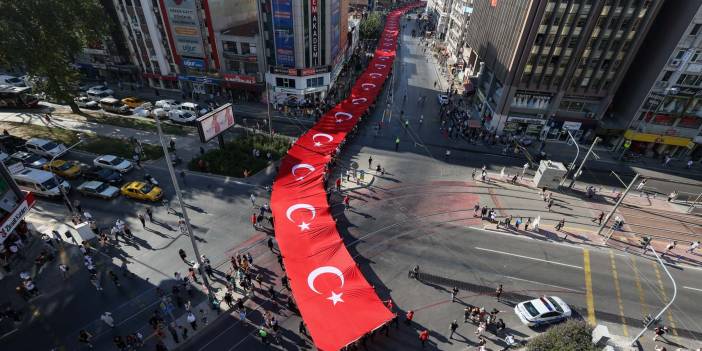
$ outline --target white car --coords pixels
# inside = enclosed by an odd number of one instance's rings
[[[175,107],[179,104],[176,100],[170,99],[162,99],[164,100],[159,100],[154,103],[154,107],[163,109],[163,110],[167,111]]]
[[[168,118],[172,121],[178,123],[191,123],[195,121],[198,117],[192,113],[188,111],[176,110],[172,110],[168,112]]]
[[[96,166],[109,169],[115,170],[121,173],[126,173],[130,171],[133,167],[131,162],[120,157],[112,155],[103,155],[94,159],[93,164]]]
[[[202,116],[210,111],[209,107],[200,104],[189,102],[184,102],[177,107],[177,109],[190,112],[198,116]]]
[[[87,92],[90,93],[105,93],[109,95],[115,94],[114,93],[114,91],[106,86],[102,85],[96,85],[98,86],[93,86],[89,88]]]
[[[28,151],[36,154],[42,156],[48,157],[50,158],[59,157],[67,152],[67,149],[65,145],[49,140],[37,138],[33,138],[26,141],[25,147]]]
[[[81,96],[74,99],[74,100],[79,107],[90,109],[99,109],[99,104],[97,101],[93,101],[93,100],[86,96]]]
[[[110,199],[117,197],[120,193],[120,189],[103,182],[97,181],[87,181],[78,186],[77,189],[80,193],[86,196],[99,197],[99,198]]]
[[[438,94],[437,96],[438,102],[440,105],[444,105],[448,104],[449,100],[448,96],[445,94]]]
[[[543,296],[533,300],[521,302],[515,306],[514,310],[517,315],[523,324],[532,327],[547,324],[557,323],[571,317],[572,313],[570,308],[561,298],[554,296]]]
[[[0,75],[0,84],[5,84],[17,87],[22,87],[26,86],[26,82],[23,79],[12,76],[6,75]]]

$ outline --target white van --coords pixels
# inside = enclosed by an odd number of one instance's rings
[[[44,139],[36,138],[32,138],[26,142],[25,147],[28,151],[38,155],[45,156],[49,158],[59,157],[67,152],[66,146],[60,143]]]
[[[112,97],[108,97],[100,100],[99,102],[100,106],[104,111],[122,114],[129,112],[129,108],[120,101]]]
[[[109,93],[105,91],[88,91],[86,94],[87,97],[92,100],[98,102],[103,99],[106,98],[111,97],[113,96]]]
[[[178,110],[186,111],[191,113],[197,116],[201,116],[209,112],[210,111],[209,107],[203,105],[190,102],[184,102],[177,107]]]
[[[29,168],[24,168],[12,175],[13,178],[21,189],[34,193],[41,196],[52,197],[59,197],[62,195],[59,187],[60,183],[66,193],[70,191],[70,184],[66,181],[56,176],[52,173],[46,171]]]

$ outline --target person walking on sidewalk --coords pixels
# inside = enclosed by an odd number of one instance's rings
[[[189,311],[186,318],[187,318],[188,324],[189,322],[191,326],[194,331],[198,330],[197,329],[197,320],[196,316],[191,312],[193,311]]]
[[[175,322],[170,322],[172,323],[168,324],[167,328],[173,339],[176,344],[178,344],[180,340],[179,339],[178,333],[177,331]]]
[[[187,255],[185,251],[183,249],[179,249],[178,254],[182,261],[188,264],[190,263],[188,259],[187,260]]]
[[[674,250],[678,242],[671,240],[666,247],[666,248],[662,255],[663,256],[670,254],[671,251]]]
[[[700,243],[699,241],[696,241],[692,242],[686,251],[686,252],[691,254],[695,254],[695,250],[700,247]]]
[[[154,223],[153,214],[153,210],[149,207],[147,207],[146,210],[145,210],[150,222]]]
[[[456,301],[457,293],[458,295],[459,289],[455,286],[454,286],[451,292],[451,301],[454,302]]]
[[[604,215],[605,215],[603,211],[600,211],[600,214],[592,219],[592,222],[597,222],[599,226],[600,225],[601,225]]]
[[[427,342],[429,337],[429,333],[427,329],[425,329],[420,332],[419,337],[420,343],[421,341],[422,348],[424,348],[426,343]]]
[[[368,168],[371,169],[372,169],[372,163],[373,159],[372,156],[373,155],[369,156],[368,163]]]
[[[665,326],[659,326],[654,329],[654,334],[653,341],[656,342],[660,338],[667,342],[668,341],[666,337],[663,336],[668,332],[668,328]]]
[[[565,219],[563,218],[556,224],[555,228],[557,231],[561,231],[563,228],[565,224]],[[567,234],[566,235],[567,237]]]
[[[458,323],[457,320],[454,320],[454,321],[450,323],[449,330],[449,339],[452,339],[453,334],[454,334],[458,327]]]
[[[495,292],[496,298],[497,301],[500,302],[500,299],[503,292],[503,286],[504,285],[500,284],[499,285]]]
[[[547,208],[549,212],[551,212],[551,208],[554,202],[554,199],[550,198],[547,203],[546,208]],[[550,193],[549,194],[550,196]]]
[[[113,328],[115,327],[114,320],[111,313],[109,312],[105,312],[101,315],[100,319],[111,328]]]
[[[396,137],[395,142],[395,150],[396,152],[399,151],[400,138],[398,137]]]
[[[412,322],[414,314],[414,312],[413,310],[409,310],[406,314],[405,323],[406,325],[410,326]]]
[[[138,218],[141,223],[143,228],[145,229],[146,227],[146,223],[145,218],[143,214],[139,213],[138,216]]]

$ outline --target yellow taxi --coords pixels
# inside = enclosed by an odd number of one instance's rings
[[[43,167],[44,170],[50,171],[62,177],[72,179],[78,177],[81,173],[81,169],[80,165],[76,162],[57,159],[53,161],[46,163]]]
[[[136,97],[128,97],[121,100],[122,103],[132,109],[136,108],[144,104],[146,102]]]
[[[160,200],[163,194],[162,189],[149,183],[142,182],[138,181],[132,181],[122,186],[120,190],[121,194],[127,197],[139,200],[150,201],[154,202]]]

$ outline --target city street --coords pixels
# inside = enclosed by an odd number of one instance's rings
[[[471,171],[485,166],[494,180],[502,170],[509,174],[521,173],[525,157],[501,154],[502,146],[474,145],[463,139],[443,136],[436,94],[448,88],[435,59],[409,34],[417,21],[408,21],[402,37],[394,75],[392,114],[383,111],[388,92],[380,96],[375,113],[360,126],[357,136],[345,144],[329,182],[330,188],[338,176],[343,178],[341,193],[333,192],[329,203],[346,246],[382,300],[392,300],[401,325],[389,328],[389,338],[377,332],[365,343],[369,350],[410,350],[422,348],[417,336],[424,327],[430,331],[429,350],[464,350],[477,345],[476,325],[463,321],[463,309],[469,305],[498,310],[507,327],[504,332],[486,332],[489,350],[502,350],[507,333],[523,341],[546,328],[528,328],[520,322],[513,309],[516,303],[546,295],[561,296],[573,309],[575,318],[607,326],[610,332],[628,341],[639,332],[645,315],[657,313],[673,296],[673,287],[664,270],[653,257],[633,248],[634,240],[643,234],[682,241],[674,255],[702,236],[700,216],[684,214],[685,207],[664,201],[670,191],[693,194],[702,191],[701,170],[665,169],[656,165],[634,165],[617,162],[616,157],[602,149],[600,160],[589,161],[574,191],[553,194],[559,201],[552,212],[546,210],[537,190],[525,182],[515,185],[500,181],[486,183],[471,179]],[[0,323],[0,342],[5,350],[82,350],[77,333],[84,328],[94,335],[95,350],[112,350],[112,337],[142,331],[151,350],[156,339],[147,321],[160,304],[158,288],[170,293],[175,271],[185,275],[188,267],[177,254],[183,248],[190,259],[195,259],[189,239],[178,227],[180,211],[164,160],[157,160],[127,174],[126,180],[142,180],[146,172],[157,178],[175,215],[161,203],[151,204],[120,197],[107,201],[71,194],[102,228],[109,228],[119,219],[127,223],[135,237],[120,239],[119,246],[98,247],[93,252],[105,291],[99,292],[90,283],[79,247],[66,242],[57,252],[57,259],[35,273],[40,296],[25,302],[13,292],[20,279],[15,273],[0,281],[0,290],[11,304],[22,308],[22,323]],[[241,179],[189,172],[179,181],[200,253],[210,258],[219,283],[229,270],[230,256],[250,251],[256,271],[264,275],[263,287],[245,302],[250,312],[243,322],[234,310],[227,311],[180,343],[177,349],[205,351],[259,350],[265,348],[256,333],[266,311],[273,311],[282,329],[281,342],[267,347],[284,350],[309,349],[313,342],[298,333],[299,316],[284,306],[288,293],[279,282],[283,274],[275,253],[264,244],[272,230],[255,230],[249,217],[270,199],[267,188],[274,177],[272,166],[253,177]],[[667,266],[677,284],[677,298],[660,323],[671,328],[667,345],[671,348],[702,348],[702,306],[702,255],[699,250],[680,263],[669,257]],[[615,171],[627,183],[636,172],[651,178],[645,188],[656,200],[631,193],[629,202],[617,212],[626,218],[632,245],[608,247],[594,240],[597,227],[589,219],[612,206],[613,191],[624,187],[610,171]],[[71,219],[63,202],[39,199],[27,219],[41,233],[64,227]],[[474,204],[496,209],[499,217],[543,217],[542,233],[495,229],[495,225],[474,216]],[[564,142],[550,142],[546,148],[556,161],[571,162],[575,151]],[[124,263],[133,276],[116,287],[107,277],[108,271],[122,272]],[[589,201],[581,192],[588,184],[600,189],[601,201]],[[364,180],[346,179],[353,161],[365,172]],[[136,215],[152,208],[155,220],[143,227]],[[69,158],[90,165],[95,156],[71,151]],[[180,144],[193,155],[199,146],[193,134]],[[190,299],[194,306],[207,299],[199,283]],[[113,330],[99,319],[106,310],[112,312],[117,325]],[[650,330],[640,340],[640,350],[654,350]],[[261,293],[270,285],[280,292],[275,304]],[[563,217],[570,238],[552,228]],[[285,124],[292,134],[307,126],[296,121]],[[72,267],[64,280],[56,265],[60,262]],[[410,327],[401,322],[409,309],[416,313]],[[419,279],[408,279],[408,271],[419,264]],[[460,321],[456,334],[449,338],[449,322]],[[501,283],[505,290],[499,302],[493,294]],[[451,288],[459,288],[458,301],[451,302]],[[2,112],[0,120],[17,118],[16,114]],[[351,197],[349,210],[341,202],[344,195]],[[36,254],[43,244],[35,242],[29,251]],[[251,109],[250,115],[263,120],[260,110]],[[176,308],[175,317],[185,314],[185,308]],[[22,269],[32,270],[32,259]],[[376,134],[378,122],[383,121],[383,128]],[[253,208],[249,195],[257,196]],[[425,104],[416,101],[426,95]]]

